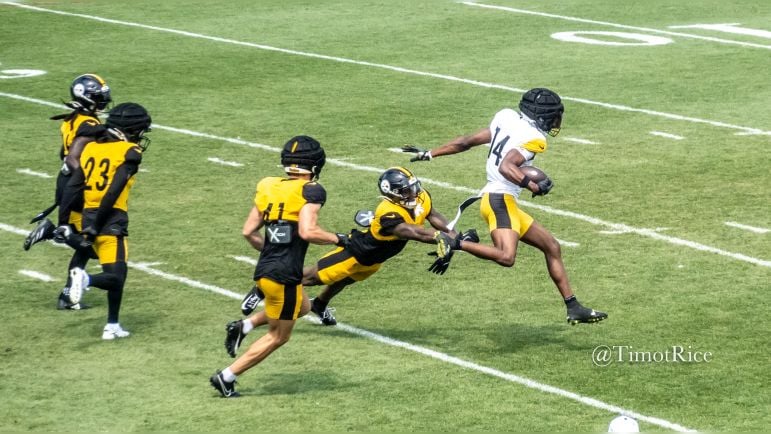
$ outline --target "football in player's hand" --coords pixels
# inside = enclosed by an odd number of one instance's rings
[[[522,166],[518,168],[534,182],[537,183],[544,180],[548,177],[547,174],[540,169],[534,166]]]

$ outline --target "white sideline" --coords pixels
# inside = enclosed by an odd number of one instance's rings
[[[771,268],[771,261],[752,257],[744,254],[731,252],[691,241],[657,233],[655,229],[637,228],[624,224],[608,222],[594,217],[554,208],[521,199],[517,203],[523,206],[537,209],[547,213],[583,221],[595,225],[608,227],[610,230],[621,233],[632,233],[705,252],[713,253],[730,258],[762,266]],[[218,136],[206,133],[154,124],[153,128],[187,135],[238,144],[276,153],[281,152],[280,148],[239,139]],[[355,164],[336,159],[328,158],[326,163],[356,170],[380,174],[386,169]],[[422,177],[420,182],[462,192],[476,194],[479,190]],[[0,92],[0,96],[33,103],[59,108],[63,108],[63,105],[10,93]]]
[[[545,384],[520,376],[484,366],[423,347],[394,339],[352,326],[344,324],[338,322],[336,328],[353,334],[374,340],[381,343],[415,352],[444,362],[490,375],[511,382],[520,384],[529,388],[556,395],[573,400],[586,405],[618,414],[625,414],[638,420],[647,422],[660,427],[682,432],[689,432],[693,430],[659,418],[648,416],[569,391]],[[239,301],[244,296],[230,290],[152,268],[159,263],[149,262],[133,262],[128,262],[128,267],[137,270],[168,280],[182,283],[189,286],[210,291]],[[0,229],[25,236],[27,231],[0,222]],[[307,315],[303,318],[312,322],[317,322],[312,315]]]
[[[450,75],[433,73],[395,66],[320,54],[282,48],[201,34],[197,33],[112,19],[89,15],[73,13],[4,1],[0,4],[19,7],[35,11],[86,19],[107,23],[170,33],[183,36],[236,45],[293,55],[383,69],[402,73],[463,83],[481,87],[502,90],[520,94],[528,90],[513,87],[463,78]],[[605,103],[581,98],[562,96],[563,100],[603,107],[609,109],[639,113],[675,120],[712,125],[713,126],[740,130],[748,134],[754,134],[771,135],[771,131],[767,131],[756,128],[740,126],[717,121],[713,121],[621,105]]]

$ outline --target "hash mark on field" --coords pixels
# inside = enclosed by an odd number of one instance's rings
[[[20,7],[34,11],[81,18],[106,23],[157,31],[183,36],[236,45],[293,55],[387,70],[395,72],[452,81],[486,88],[502,90],[521,94],[528,90],[493,83],[489,83],[450,75],[433,73],[395,66],[321,54],[288,49],[224,38],[167,28],[82,14],[73,13],[23,4],[0,2],[7,5]],[[670,119],[689,122],[707,124],[717,127],[735,129],[752,132],[771,133],[754,128],[735,125],[717,121],[713,121],[615,104],[605,103],[576,97],[562,96],[563,100],[602,107],[608,109],[638,113]],[[548,14],[532,13],[538,15],[550,16]],[[771,48],[771,46],[759,46],[763,48]],[[710,38],[698,37],[702,39],[716,39]],[[464,3],[469,5],[476,6],[476,4]],[[492,7],[485,5],[479,5],[483,7]]]
[[[578,138],[570,137],[564,137],[563,140],[581,144],[587,144],[594,145],[599,143],[590,140]]]
[[[56,280],[55,278],[46,274],[40,272],[29,270],[23,269],[18,271],[20,275],[21,274],[35,279],[41,280],[45,282],[52,282]]]
[[[568,247],[579,247],[580,245],[579,243],[566,241],[559,239],[555,238],[561,246],[562,245]]]
[[[771,261],[761,259],[738,253],[731,252],[691,241],[657,233],[656,230],[637,228],[620,223],[608,222],[598,218],[534,203],[522,199],[519,204],[551,214],[583,221],[594,225],[607,227],[611,230],[632,233],[704,252],[708,252],[757,265],[771,268]],[[205,138],[237,144],[280,154],[281,148],[243,140],[225,137],[189,130],[153,124],[154,128],[192,136]],[[346,162],[335,159],[327,158],[327,163],[338,166],[371,173],[381,174],[385,169]],[[420,178],[423,183],[430,184],[449,189],[467,193],[478,194],[479,190],[427,178]],[[47,101],[8,93],[0,92],[0,96],[3,96],[18,100],[54,107],[58,109],[66,108],[65,106]]]
[[[760,234],[762,234],[767,233],[771,231],[771,229],[769,229],[757,227],[746,225],[735,222],[724,222],[725,225],[745,230]]]
[[[16,171],[17,173],[29,175],[44,178],[52,178],[53,176],[46,173],[33,171],[29,168],[25,168],[21,169],[17,168]]]
[[[243,167],[243,164],[236,162],[222,160],[218,158],[214,157],[210,157],[209,156],[208,161],[219,164],[227,166],[236,167]]]
[[[685,138],[682,136],[676,135],[668,133],[657,131],[651,131],[649,132],[651,135],[678,140],[682,140]]]
[[[250,257],[244,256],[237,256],[229,255],[227,256],[237,261],[247,263],[256,266],[258,262],[258,260]]]

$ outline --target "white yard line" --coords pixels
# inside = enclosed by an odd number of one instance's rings
[[[343,331],[373,340],[387,345],[400,348],[420,354],[454,365],[479,372],[536,390],[569,399],[591,407],[607,411],[614,414],[624,414],[639,420],[664,428],[682,432],[695,431],[679,424],[655,417],[649,416],[604,402],[596,399],[532,380],[528,378],[491,368],[437,351],[381,335],[359,328],[338,322],[336,328]],[[153,268],[161,263],[155,262],[129,262],[128,267],[167,280],[181,283],[192,287],[209,291],[240,301],[244,296],[227,289],[195,280],[187,277],[164,272]],[[20,235],[26,235],[26,231],[0,222],[0,229]],[[303,318],[312,322],[318,322],[313,315],[307,315]]]
[[[547,213],[583,221],[595,225],[606,227],[610,230],[631,233],[667,242],[671,244],[688,247],[699,251],[712,253],[753,264],[771,268],[771,261],[761,259],[742,254],[727,251],[688,240],[660,234],[654,230],[629,226],[625,224],[608,222],[598,218],[577,213],[558,209],[520,199],[517,203],[523,206],[537,209]],[[153,128],[177,133],[247,146],[280,154],[281,148],[234,138],[223,137],[195,131],[159,125],[154,123]],[[328,164],[349,168],[355,170],[380,174],[386,169],[382,168],[355,164],[327,157]],[[479,189],[456,185],[446,182],[421,177],[422,183],[467,193],[477,194]],[[1,92],[0,96],[60,108],[64,106],[42,100]]]
[[[41,280],[45,282],[52,282],[56,280],[55,278],[46,274],[40,272],[29,270],[23,269],[18,271],[20,275],[21,274],[35,279]]]
[[[404,349],[454,365],[479,372],[533,389],[576,401],[582,404],[617,414],[624,414],[639,420],[664,428],[682,432],[695,431],[679,424],[643,414],[600,401],[596,399],[532,380],[528,378],[498,370],[427,348],[398,340],[363,329],[338,322],[336,329],[373,340],[387,345]],[[233,291],[191,279],[186,277],[164,272],[151,267],[152,264],[130,262],[128,267],[171,281],[180,282],[193,287],[214,292],[240,301],[244,296]],[[304,319],[314,322],[318,322],[313,315],[306,315]]]
[[[208,161],[219,164],[232,167],[242,167],[245,166],[241,163],[229,161],[227,161],[214,157],[210,157],[209,156]]]
[[[756,227],[738,223],[736,222],[724,222],[725,225],[745,230],[760,234],[769,233],[771,229]]]
[[[693,39],[722,43],[723,44],[731,44],[748,47],[767,49],[771,49],[771,45],[758,44],[734,40],[730,40],[699,35],[648,28],[594,20],[534,11],[501,6],[464,1],[460,3],[470,6],[498,10],[515,13],[531,15],[564,20],[573,22],[577,22],[595,25],[600,25],[623,29],[654,33]]]
[[[35,11],[80,18],[102,22],[169,33],[189,37],[259,49],[269,51],[324,60],[376,68],[402,73],[463,83],[476,86],[507,91],[521,94],[528,90],[497,84],[484,82],[443,74],[439,74],[384,64],[362,61],[346,58],[288,49],[201,34],[197,33],[106,18],[97,16],[73,13],[27,5],[8,2],[0,2],[0,4],[19,7]],[[675,120],[712,125],[716,127],[735,129],[754,134],[767,134],[771,135],[770,131],[761,130],[757,128],[734,125],[722,122],[702,119],[614,104],[605,103],[581,98],[562,96],[563,100],[570,101],[622,111],[640,113]],[[470,5],[478,6],[478,4],[466,3]]]
[[[53,176],[46,173],[34,171],[28,168],[18,169],[17,167],[16,171],[17,173],[29,175],[44,178],[52,178]]]

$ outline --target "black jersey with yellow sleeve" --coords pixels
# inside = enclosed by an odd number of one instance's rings
[[[263,179],[258,183],[253,204],[262,212],[265,230],[264,243],[254,275],[255,281],[264,276],[279,283],[290,284],[297,284],[301,282],[303,265],[309,243],[301,238],[298,231],[299,213],[306,203],[324,204],[326,200],[326,192],[320,184],[305,179],[269,177]]]
[[[402,239],[393,234],[394,228],[401,223],[422,226],[432,209],[432,201],[430,195],[426,190],[422,190],[416,200],[417,204],[413,209],[409,209],[385,199],[377,207],[369,229],[363,232],[353,231],[348,248],[358,262],[364,265],[371,265],[384,262],[402,251],[408,240]]]
[[[130,191],[135,181],[135,176],[142,157],[142,150],[137,144],[120,140],[115,141],[95,141],[89,143],[85,146],[80,158],[80,162],[85,178],[85,186],[83,191],[84,207],[84,216],[83,227],[94,226],[101,234],[122,235],[127,235],[128,223],[128,202]]]
[[[60,127],[62,142],[62,147],[60,150],[60,158],[62,159],[69,154],[69,149],[72,143],[77,136],[97,136],[99,132],[98,127],[102,124],[96,116],[78,111],[75,111],[64,119]]]

